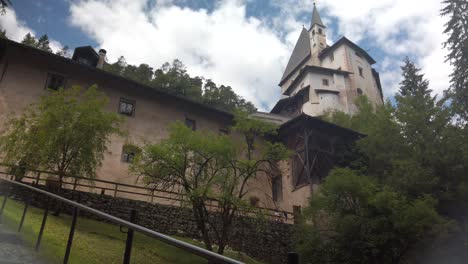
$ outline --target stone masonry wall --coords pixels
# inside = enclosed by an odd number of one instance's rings
[[[75,191],[73,194],[71,190],[62,189],[61,195],[68,199],[76,201],[79,195],[80,203],[82,204],[125,220],[129,220],[130,211],[134,209],[138,212],[137,224],[167,235],[175,235],[194,238],[201,238],[197,229],[190,209],[173,206],[154,204],[147,202],[114,197],[106,195]],[[292,240],[291,234],[293,225],[244,217],[235,219],[231,240],[230,247],[235,250],[243,252],[253,257],[264,261],[268,263],[286,263],[287,253],[291,250]],[[23,200],[28,197],[31,197],[31,204],[43,209],[47,200],[43,195],[32,192],[24,188],[14,188],[12,193],[13,199]],[[80,215],[85,217],[103,221],[95,216],[80,211]],[[73,208],[68,206],[62,206],[62,212],[72,214]],[[51,210],[56,207],[52,203]]]

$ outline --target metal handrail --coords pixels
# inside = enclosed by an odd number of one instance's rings
[[[176,239],[133,223],[127,221],[108,214],[62,197],[40,189],[33,187],[29,185],[6,179],[0,177],[0,181],[4,181],[14,185],[29,189],[65,203],[79,209],[98,216],[114,223],[144,234],[176,247],[194,254],[216,263],[224,263],[241,264],[244,263],[213,252],[193,245]]]

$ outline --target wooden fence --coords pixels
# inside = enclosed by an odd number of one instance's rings
[[[154,203],[175,206],[181,206],[188,201],[182,198],[185,196],[180,193],[171,191],[148,188],[143,186],[121,183],[99,179],[91,179],[75,176],[68,176],[63,178],[62,188],[113,196],[135,200],[139,200]],[[255,210],[240,210],[248,215],[257,212],[261,212],[268,217],[275,221],[290,223],[294,223],[294,214],[290,212],[263,207],[255,207]],[[47,177],[52,175],[56,176],[54,172],[32,169],[28,169],[28,173],[22,178],[22,182],[31,183],[42,185],[50,184],[52,182],[59,183],[59,181]],[[210,210],[215,211],[220,208],[214,199],[207,204]],[[4,169],[0,174],[4,177],[13,179],[14,177],[7,172],[9,167],[3,165]]]

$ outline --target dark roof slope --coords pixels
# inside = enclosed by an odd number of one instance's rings
[[[319,13],[315,5],[315,3],[314,2],[313,14],[312,12],[311,29],[315,23],[316,24],[317,24],[321,26],[325,27],[325,26],[322,21]]]
[[[340,45],[345,44],[347,44],[364,56],[368,61],[371,65],[376,63],[376,61],[364,50],[356,44],[351,41],[345,37],[343,37],[335,43],[333,45],[326,48],[320,53],[319,57],[321,60],[327,55],[337,49]]]
[[[281,125],[279,131],[280,135],[283,134],[288,133],[288,131],[294,131],[295,125],[299,124],[302,125],[302,124],[314,126],[315,128],[329,132],[333,131],[337,133],[346,138],[357,139],[362,138],[367,136],[367,135],[348,128],[343,127],[333,123],[325,121],[317,117],[313,117],[306,114],[302,114],[298,116]]]
[[[303,28],[295,47],[292,54],[286,67],[283,75],[281,79],[280,86],[287,79],[288,79],[291,74],[311,56],[311,49],[310,45],[309,34],[307,30]]]
[[[31,46],[22,44],[8,39],[0,38],[0,55],[5,52],[8,46],[13,46],[27,50],[47,57],[51,59],[78,66],[89,71],[94,72],[103,76],[104,77],[113,78],[123,82],[131,87],[139,87],[146,91],[150,93],[154,93],[173,98],[181,101],[185,103],[200,107],[205,110],[211,111],[225,116],[229,118],[233,117],[232,113],[221,109],[210,106],[186,97],[181,95],[174,94],[170,92],[166,89],[151,87],[140,83],[106,71],[95,67],[90,66],[56,54],[38,49]]]
[[[298,97],[305,95],[303,94],[308,94],[310,89],[310,85],[307,85],[309,86],[303,88],[298,92],[295,95],[280,99],[275,105],[270,112],[270,113],[275,114],[279,114],[284,107],[286,105],[293,101]]]

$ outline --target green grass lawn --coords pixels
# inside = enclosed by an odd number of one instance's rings
[[[69,263],[83,264],[122,263],[125,244],[126,234],[121,233],[118,226],[84,218],[79,218],[77,224]],[[206,260],[177,248],[168,245],[139,233],[135,233],[131,259],[131,263],[150,263],[154,264],[165,263],[207,263]],[[52,263],[62,263],[71,223],[71,216],[63,214],[58,217],[49,214],[41,245],[40,254]],[[29,207],[21,235],[33,246],[37,238],[43,215],[43,210],[33,207]],[[13,230],[17,230],[24,206],[23,203],[9,199],[6,206],[2,219],[3,223],[8,226]],[[229,251],[226,255],[247,263],[261,263],[250,258],[241,253]],[[203,245],[199,242],[191,239],[176,237],[179,239],[199,246]],[[2,196],[0,201],[4,201]]]

